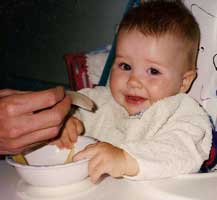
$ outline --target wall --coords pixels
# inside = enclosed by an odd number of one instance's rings
[[[0,35],[0,41],[1,45],[0,52],[1,57],[0,64],[0,74],[1,82],[9,73],[18,76],[43,80],[63,84],[68,84],[66,67],[63,59],[63,55],[68,52],[89,51],[106,45],[112,42],[115,29],[122,16],[128,0],[0,0],[0,16],[2,20]]]

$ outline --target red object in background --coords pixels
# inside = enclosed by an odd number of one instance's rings
[[[67,66],[68,76],[69,81],[70,89],[75,91],[84,88],[91,88],[92,86],[92,84],[89,78],[87,71],[87,64],[86,60],[87,58],[84,53],[79,53],[73,54],[73,53],[71,54],[65,54],[64,57],[65,62]]]

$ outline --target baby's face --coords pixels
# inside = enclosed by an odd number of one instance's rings
[[[130,115],[143,111],[149,107],[155,102],[163,98],[174,95],[181,92],[185,92],[190,85],[184,84],[190,80],[186,80],[186,77],[189,78],[188,73],[192,74],[187,69],[186,55],[183,43],[178,39],[168,34],[157,38],[152,36],[145,36],[140,32],[136,30],[129,31],[131,32],[121,31],[119,34],[117,42],[115,59],[113,65],[110,78],[110,86],[112,94],[115,100],[127,110]],[[191,81],[191,83],[194,77],[193,76]]]

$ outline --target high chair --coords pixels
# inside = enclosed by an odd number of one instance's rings
[[[196,18],[200,26],[201,32],[201,41],[198,58],[197,67],[198,76],[189,92],[190,96],[197,100],[210,115],[210,119],[213,125],[213,142],[209,159],[203,163],[200,172],[206,172],[213,171],[217,163],[217,52],[216,41],[217,37],[216,33],[217,27],[217,0],[185,0],[184,2],[186,5],[192,12]],[[113,61],[114,55],[115,40],[116,36],[114,36],[114,40],[112,46],[107,46],[106,48],[102,48],[92,52],[75,54],[67,54],[64,56],[67,67],[70,87],[73,90],[78,90],[87,87],[92,87],[95,85],[106,85],[108,79],[111,66]],[[129,0],[129,1],[126,7],[126,11],[133,6],[139,5],[144,0]]]

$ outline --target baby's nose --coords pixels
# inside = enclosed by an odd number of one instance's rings
[[[143,84],[141,80],[138,76],[134,75],[131,75],[128,80],[128,85],[129,87],[138,88],[142,88],[143,86]]]

